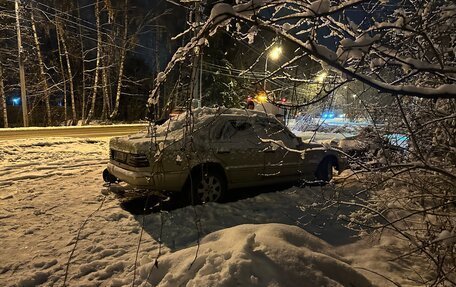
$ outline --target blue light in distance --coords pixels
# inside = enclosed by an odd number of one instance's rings
[[[20,98],[18,97],[14,97],[12,100],[14,106],[21,104],[20,103]]]
[[[331,119],[335,117],[335,114],[332,112],[326,112],[322,113],[321,117],[325,119]]]

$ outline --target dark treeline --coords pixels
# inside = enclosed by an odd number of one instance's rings
[[[23,126],[20,72],[21,65],[24,69],[27,106],[27,118],[29,125],[40,126],[86,123],[95,120],[112,121],[110,120],[131,121],[145,118],[145,103],[158,71],[164,66],[181,42],[170,39],[185,29],[188,9],[162,1],[123,0],[119,1],[102,0],[56,1],[27,1],[1,0],[0,5],[0,108],[1,112],[0,127]],[[18,49],[18,33],[20,33],[21,49]]]

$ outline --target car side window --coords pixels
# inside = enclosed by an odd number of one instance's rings
[[[239,120],[228,120],[222,127],[219,132],[216,136],[216,140],[217,139],[225,141],[235,139],[239,140],[244,138],[247,136],[252,134],[253,130],[252,125],[249,123],[245,121]]]
[[[289,132],[286,128],[277,122],[272,119],[260,119],[257,121],[260,137],[266,139],[279,140],[283,142],[287,147],[291,148],[295,148],[299,143],[296,137]]]

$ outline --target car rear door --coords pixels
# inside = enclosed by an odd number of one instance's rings
[[[245,117],[234,117],[224,117],[214,129],[212,135],[212,146],[215,155],[224,166],[228,179],[230,187],[241,187],[251,185],[252,183],[261,181],[264,167],[264,159],[261,150],[262,145],[253,127],[252,121]]]

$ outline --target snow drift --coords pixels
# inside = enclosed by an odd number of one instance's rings
[[[154,266],[155,261],[144,264],[140,269],[140,282],[149,281],[142,286],[291,286],[371,286],[370,282],[332,251],[332,246],[328,244],[298,227],[288,225],[271,223],[256,225],[240,225],[212,233],[204,237],[201,242],[196,259],[194,260],[198,247],[194,246],[171,253],[159,258],[157,267]]]

